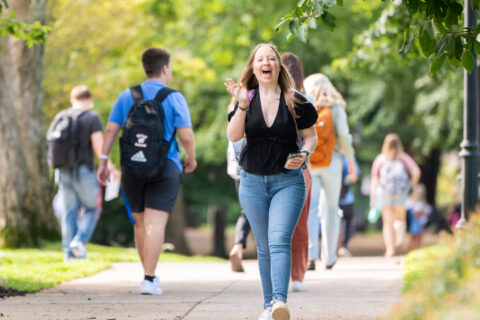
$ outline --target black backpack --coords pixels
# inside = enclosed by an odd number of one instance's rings
[[[54,168],[67,169],[75,168],[80,165],[80,125],[79,118],[89,110],[70,108],[58,113],[50,125],[46,135],[47,143],[47,161],[50,166]]]
[[[175,91],[167,87],[162,88],[157,94],[154,100],[144,100],[142,91],[139,85],[130,88],[134,103],[129,111],[120,141],[121,161],[122,171],[139,178],[147,178],[155,176],[165,163],[171,144],[175,138],[175,130],[170,141],[166,141],[164,138],[165,127],[163,122],[165,117],[162,103],[167,96]]]

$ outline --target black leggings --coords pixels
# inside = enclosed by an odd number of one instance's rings
[[[351,229],[354,216],[353,204],[348,204],[350,205],[340,205],[340,209],[341,208],[343,212],[342,225],[344,228],[342,243],[342,247],[347,247],[348,242],[352,236],[353,233]]]

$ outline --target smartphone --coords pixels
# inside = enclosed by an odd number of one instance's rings
[[[299,153],[295,152],[296,153],[289,153],[287,159],[287,160],[289,159],[298,158],[300,157]]]

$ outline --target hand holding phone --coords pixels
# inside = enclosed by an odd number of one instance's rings
[[[285,163],[285,168],[288,169],[292,170],[293,169],[297,169],[301,167],[306,160],[306,154],[302,152],[293,152],[295,153],[290,153],[287,158],[286,165]]]

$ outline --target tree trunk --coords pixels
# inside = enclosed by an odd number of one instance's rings
[[[179,192],[173,209],[166,228],[165,241],[173,244],[175,248],[175,252],[181,254],[190,255],[190,250],[187,243],[184,232],[186,225],[185,217],[186,217],[183,192],[183,186]]]
[[[0,206],[0,246],[9,246],[13,247],[38,245],[40,239],[58,237],[58,226],[51,207],[51,198],[49,184],[49,175],[45,157],[45,127],[43,113],[43,91],[42,87],[43,73],[42,59],[43,55],[43,44],[38,44],[30,49],[23,41],[17,41],[9,36],[3,36],[0,40],[0,150]],[[45,21],[46,7],[46,0],[17,0],[9,1],[10,9],[16,13],[18,19],[23,22]],[[11,13],[7,10],[2,14],[5,16]]]

